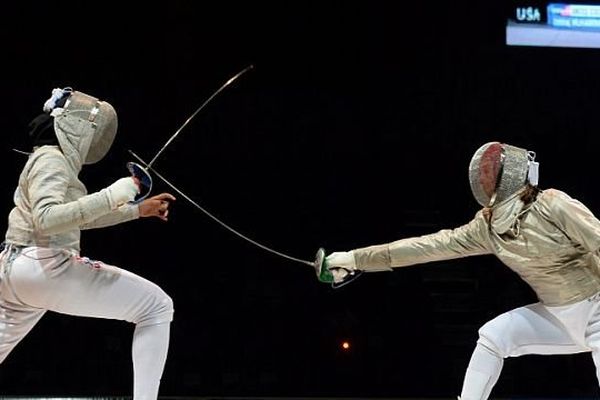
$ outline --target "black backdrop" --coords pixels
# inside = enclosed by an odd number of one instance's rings
[[[600,206],[597,184],[599,50],[504,46],[506,7],[500,2],[358,2],[326,1],[219,3],[172,1],[159,3],[60,2],[4,4],[2,14],[2,167],[4,182],[0,202],[7,215],[24,157],[10,150],[23,147],[26,125],[55,87],[70,86],[110,101],[120,114],[119,133],[110,154],[100,163],[83,168],[81,179],[94,191],[127,174],[128,148],[149,160],[195,109],[229,78],[251,63],[255,68],[230,86],[187,126],[154,166],[213,214],[257,241],[294,256],[311,260],[319,246],[333,252],[431,232],[467,222],[478,211],[467,181],[467,165],[474,150],[486,141],[499,140],[537,151],[541,167],[541,186],[562,188],[597,212]],[[177,200],[168,223],[146,219],[82,234],[83,254],[126,268],[157,283],[173,297],[176,310],[170,350],[161,388],[162,395],[281,396],[453,396],[460,392],[462,377],[481,324],[501,312],[535,300],[529,288],[493,257],[468,258],[367,275],[338,291],[318,282],[310,268],[269,253],[231,234],[181,199]],[[0,367],[0,394],[107,395],[130,394],[130,346],[133,327],[123,322],[69,317],[49,313]],[[590,355],[509,359],[495,393],[501,395],[573,396],[599,394]],[[340,340],[350,340],[351,351],[341,351]],[[158,181],[156,191],[168,190]]]

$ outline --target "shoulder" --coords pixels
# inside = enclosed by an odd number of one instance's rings
[[[36,149],[30,156],[30,161],[49,160],[64,160],[66,163],[66,158],[58,146],[53,146],[47,145]]]
[[[559,206],[562,204],[577,201],[570,196],[570,195],[563,191],[553,188],[548,189],[544,189],[538,196],[536,202],[541,205],[549,207]]]
[[[30,171],[64,169],[68,168],[68,161],[58,146],[43,146],[36,149],[29,157],[26,168]]]
[[[570,214],[577,210],[589,212],[588,208],[581,202],[563,191],[556,189],[545,189],[538,197],[536,201],[538,208],[541,211],[550,215],[563,214]]]
[[[570,196],[565,192],[558,189],[552,188],[548,188],[550,189],[546,189],[542,190],[538,197],[538,199],[543,199],[547,201],[552,201],[557,199],[558,201],[562,200],[571,199],[571,196]]]

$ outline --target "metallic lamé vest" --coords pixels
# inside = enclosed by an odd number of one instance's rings
[[[526,207],[516,194],[492,209],[491,217],[485,217],[483,210],[478,212],[473,220],[467,224],[453,230],[443,230],[433,234],[399,240],[391,243],[353,250],[357,267],[366,271],[378,271],[404,266],[476,255],[494,254],[533,288],[541,302],[549,306],[566,305],[580,301],[600,292],[600,221],[583,204],[557,189],[549,189],[542,192],[534,202]]]

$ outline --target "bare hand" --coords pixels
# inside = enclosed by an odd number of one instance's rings
[[[150,217],[155,216],[167,222],[167,218],[169,211],[168,209],[170,204],[169,201],[175,201],[176,199],[174,196],[168,193],[162,193],[155,196],[146,199],[142,201],[139,205],[139,213],[140,217]]]

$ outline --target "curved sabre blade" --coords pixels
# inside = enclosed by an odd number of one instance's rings
[[[146,167],[150,168],[161,154],[178,135],[189,122],[219,93],[223,90],[243,74],[253,68],[253,65],[250,65],[235,75],[231,78],[217,90],[199,107],[196,110],[183,124],[167,141],[157,153],[150,161]]]

